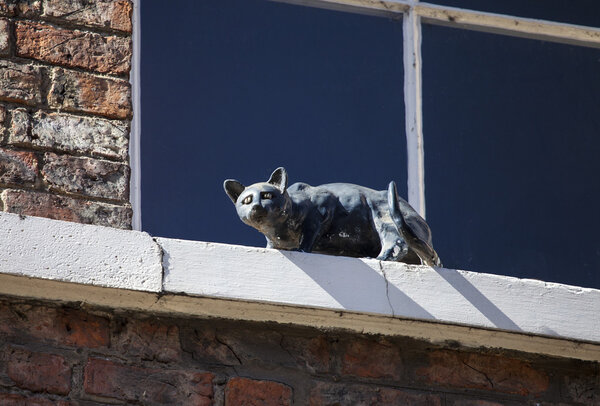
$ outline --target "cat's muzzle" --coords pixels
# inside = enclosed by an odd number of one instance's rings
[[[267,210],[262,207],[263,206],[255,205],[250,211],[248,217],[253,221],[260,221],[266,217],[267,215]]]

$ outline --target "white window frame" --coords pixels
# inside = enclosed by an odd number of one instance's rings
[[[408,190],[408,201],[422,216],[426,216],[425,192],[424,145],[422,110],[422,90],[421,25],[425,23],[512,36],[562,43],[586,47],[600,48],[600,28],[542,20],[451,7],[410,0],[275,0],[281,2],[362,14],[403,19],[404,100],[405,104],[405,130],[407,142]],[[130,199],[133,210],[133,230],[142,229],[141,208],[140,138],[141,130],[140,85],[139,81],[140,61],[140,0],[135,0],[133,19],[133,55],[131,79],[134,114],[132,122],[130,141],[131,173]]]

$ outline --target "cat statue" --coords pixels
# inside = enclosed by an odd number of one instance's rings
[[[303,183],[296,183],[288,187],[288,176],[286,170],[281,167],[275,170],[267,182],[256,183],[246,187],[236,180],[229,179],[224,181],[224,189],[234,204],[241,220],[264,234],[267,240],[267,248],[357,257],[375,257],[380,260],[400,261],[412,264],[423,264],[431,266],[441,266],[441,262],[432,245],[431,232],[425,220],[404,200],[398,197],[395,182],[390,183],[387,191],[377,191],[361,186],[345,183],[336,183],[314,186]]]

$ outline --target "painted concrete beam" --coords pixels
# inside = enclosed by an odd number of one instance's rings
[[[73,223],[6,213],[0,213],[0,273],[125,289],[158,292],[162,289],[162,269],[160,248],[147,233]]]
[[[157,239],[164,251],[165,271],[164,292],[183,293],[211,297],[258,301],[350,311],[448,323],[573,339],[600,342],[600,290],[495,275],[374,260],[330,256],[210,243],[164,239]]]

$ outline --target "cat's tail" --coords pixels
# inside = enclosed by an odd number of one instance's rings
[[[404,213],[403,213],[397,192],[396,186],[394,181],[389,183],[388,192],[388,205],[392,219],[411,250],[415,252],[420,259],[422,264],[433,266],[442,266],[440,259],[430,243],[430,231],[424,219],[406,203],[404,205]]]

